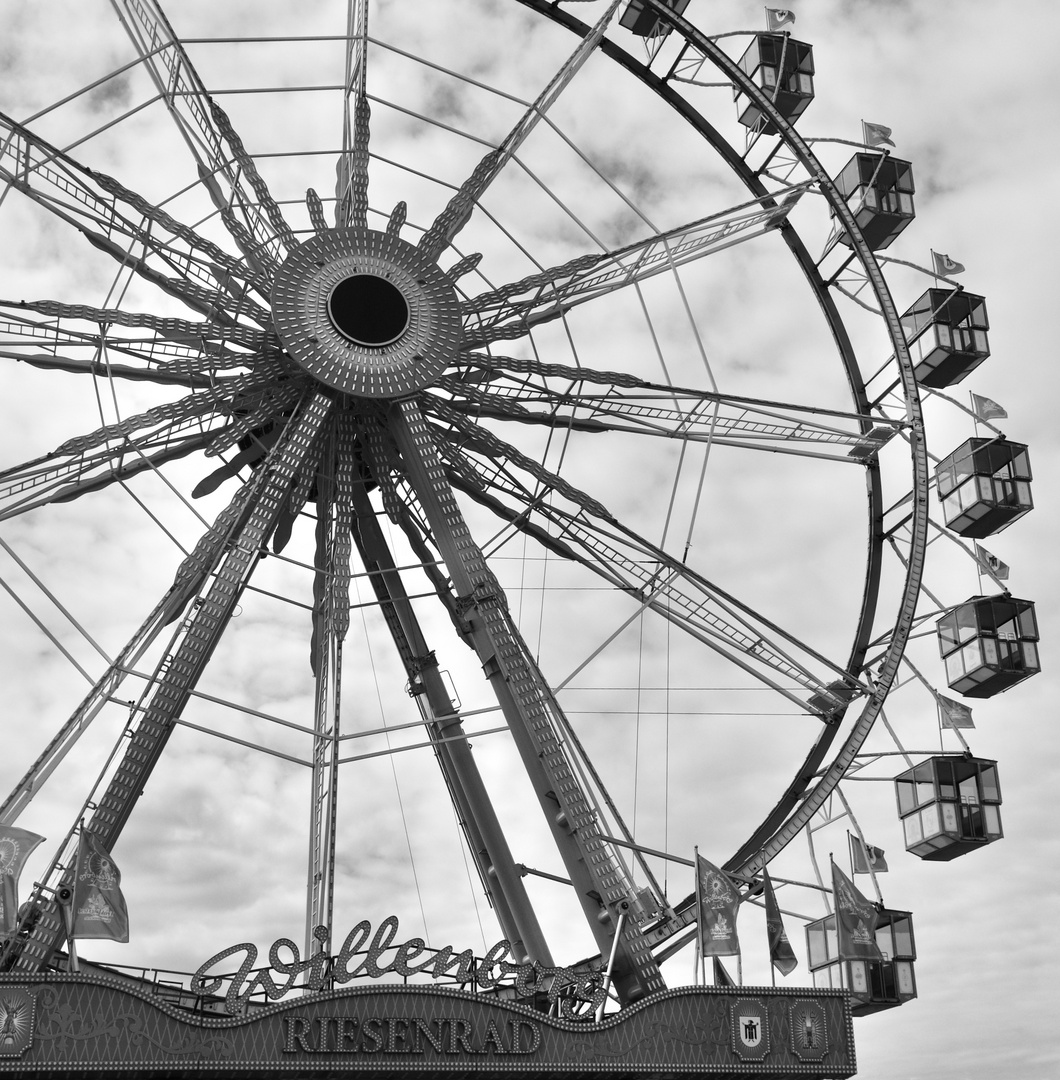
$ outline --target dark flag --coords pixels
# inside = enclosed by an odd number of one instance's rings
[[[875,941],[875,932],[878,916],[877,908],[859,892],[833,861],[832,866],[833,890],[838,937],[838,954],[841,959],[860,959],[881,960],[882,955]]]
[[[740,948],[736,930],[736,921],[740,899],[737,889],[726,874],[697,854],[696,859],[696,888],[701,956],[739,955]]]
[[[736,987],[736,983],[732,978],[724,967],[721,961],[717,956],[712,956],[714,982],[715,986],[724,987]]]
[[[12,826],[0,826],[0,932],[13,933],[17,927],[18,897],[18,881],[25,862],[34,849],[44,840],[43,836]]]
[[[949,255],[935,252],[932,250],[933,267],[936,276],[945,277],[954,275],[965,272],[965,266],[957,261],[951,259]]]
[[[858,837],[848,832],[853,874],[861,873],[866,874],[874,872],[878,873],[889,871],[884,850],[864,842]]]
[[[120,888],[121,874],[110,855],[96,837],[86,829],[81,830],[73,888],[70,938],[105,938],[127,943],[129,939],[129,922],[126,904]]]
[[[774,967],[786,977],[796,967],[798,962],[786,933],[773,888],[767,871],[763,869],[763,878],[770,961]]]

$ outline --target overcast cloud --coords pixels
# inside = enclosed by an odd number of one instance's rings
[[[926,864],[904,851],[891,783],[848,783],[844,788],[867,840],[887,850],[890,872],[878,879],[888,906],[914,912],[919,999],[854,1023],[860,1075],[868,1080],[1046,1080],[1060,1065],[1054,981],[1060,849],[1055,822],[1057,655],[1057,381],[1051,325],[1056,287],[1056,6],[1045,1],[801,0],[792,36],[814,45],[817,97],[798,125],[803,136],[859,140],[861,119],[892,127],[896,155],[915,165],[917,218],[886,254],[925,267],[934,248],[967,266],[959,282],[988,301],[992,357],[950,395],[965,405],[969,389],[1005,406],[1004,433],[1031,446],[1036,510],[985,546],[1011,566],[1010,590],[1038,605],[1043,673],[1006,694],[974,705],[973,752],[999,761],[1005,840],[948,864]],[[306,770],[281,756],[306,757],[303,736],[200,698],[183,718],[277,752],[266,756],[187,728],[176,734],[115,851],[131,913],[132,943],[82,948],[102,961],[189,970],[233,942],[302,936]],[[702,452],[662,440],[591,436],[548,447],[539,431],[508,424],[503,437],[557,466],[616,514],[691,562],[830,657],[845,659],[864,582],[864,486],[857,467],[715,447],[698,496]],[[635,620],[560,695],[604,778],[645,846],[725,861],[783,791],[816,723],[654,619]],[[614,65],[594,57],[520,155],[490,192],[456,246],[485,255],[469,293],[726,208],[746,197],[709,148]],[[406,199],[412,240],[564,60],[574,41],[510,0],[379,0],[372,12],[372,226]],[[673,382],[833,408],[847,404],[845,381],[812,295],[776,237],[762,237],[683,271],[684,297],[669,278],[600,302],[534,335],[540,359],[663,378],[660,354]],[[99,647],[95,648],[0,549],[0,573],[93,678],[133,632],[171,581],[180,557],[236,491],[233,482],[191,505],[154,476],[0,523],[0,533]],[[485,948],[501,936],[469,866],[429,749],[358,761],[343,787],[334,933],[397,913],[406,938],[420,933],[436,946]],[[340,124],[341,41],[188,45],[210,89],[319,87],[307,93],[217,94],[295,229],[309,230],[305,188],[331,197]],[[312,722],[307,611],[264,594],[309,599],[312,529],[304,521],[283,560],[265,559],[199,690],[302,725]],[[107,2],[0,2],[0,111],[22,121],[133,60],[130,45]],[[551,682],[558,685],[634,613],[627,600],[542,555],[468,504],[465,510],[505,586],[522,630]],[[0,593],[1,787],[6,794],[86,691],[88,682],[6,592]],[[136,382],[112,386],[2,360],[1,469],[47,452],[66,439],[178,395]],[[10,190],[0,205],[0,298],[106,304],[114,265],[66,226]],[[230,247],[165,110],[156,102],[71,151]],[[376,609],[355,607],[345,651],[343,730],[349,733],[408,723],[418,716]],[[48,836],[22,879],[25,892],[71,825],[142,684],[130,679],[18,824]],[[186,38],[343,34],[345,5],[184,2],[167,12]],[[562,875],[504,734],[471,738],[520,862]],[[152,96],[144,71],[135,67],[31,123],[49,141],[67,147]],[[467,710],[488,707],[478,664],[430,604],[418,603],[427,631]],[[562,885],[527,879],[558,958],[576,960],[592,946]],[[931,544],[926,586],[944,607],[993,588],[945,537]],[[888,717],[910,751],[938,748],[934,700],[913,678],[888,701]],[[686,15],[710,33],[763,27],[763,6],[743,0],[692,0]],[[940,457],[974,434],[971,416],[946,401],[927,400],[929,450]],[[746,982],[769,982],[763,919],[753,908],[740,916]],[[887,359],[880,319],[843,302],[864,370]],[[693,100],[731,139],[739,136],[729,89],[690,90]],[[127,309],[190,317],[178,302],[134,281],[121,301]],[[922,272],[894,264],[887,273],[900,311],[932,283]],[[933,634],[924,633],[908,653],[929,681],[946,692]],[[166,471],[175,491],[186,493],[219,463],[196,456]],[[777,875],[812,881],[813,869],[802,837],[777,861]],[[423,740],[415,730],[348,740],[350,756]],[[686,866],[654,862],[673,902],[693,889]],[[828,229],[820,204],[792,216],[813,246]],[[782,890],[783,905],[814,918],[825,912],[813,891]],[[844,821],[817,839],[818,859],[845,858]],[[802,925],[787,925],[800,965],[788,983],[809,984]],[[819,142],[814,148],[835,174],[853,149]],[[666,969],[671,985],[689,979],[693,960],[686,949]],[[472,734],[503,722],[487,711],[467,723]],[[900,576],[892,561],[884,577],[885,608]],[[605,8],[600,1],[568,6],[586,20]],[[526,341],[496,351],[533,356]],[[451,78],[450,67],[499,92]],[[362,580],[353,603],[371,600]]]

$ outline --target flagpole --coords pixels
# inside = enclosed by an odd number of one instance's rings
[[[848,802],[837,784],[835,789],[854,828],[858,841],[861,845],[870,877],[879,902],[883,903],[882,893],[876,878],[876,874],[869,857],[868,847],[861,829]],[[854,877],[853,850],[850,841],[851,834],[847,829],[848,841],[848,853],[851,860],[851,881]]]
[[[603,986],[604,994],[595,1014],[595,1022],[599,1024],[602,1019],[609,989],[611,984],[614,965],[621,939],[621,935],[626,917],[626,910],[619,913],[612,946],[606,970]]]
[[[60,902],[67,934],[68,954],[68,970],[73,973],[79,973],[79,963],[73,930],[72,896],[68,902]]]
[[[697,923],[696,945],[698,961],[700,965],[701,981],[702,985],[706,985],[705,952],[703,937],[703,915],[700,879],[700,870],[698,850],[698,845],[694,845],[695,888]]]
[[[776,985],[776,969],[773,960],[772,936],[769,930],[769,912],[767,906],[767,945],[769,949],[769,966],[771,977],[771,984],[775,989]],[[763,892],[765,891],[768,871],[763,867]],[[767,895],[764,899],[768,899]]]

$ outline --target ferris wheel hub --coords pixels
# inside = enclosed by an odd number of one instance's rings
[[[275,328],[287,352],[308,373],[326,385],[356,397],[390,399],[404,396],[433,384],[459,351],[462,335],[459,305],[449,276],[412,245],[394,235],[363,228],[321,232],[297,247],[278,269],[271,294]]]

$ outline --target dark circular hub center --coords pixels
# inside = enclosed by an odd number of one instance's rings
[[[358,274],[345,278],[336,284],[327,301],[328,314],[334,326],[346,337],[362,346],[381,347],[396,341],[404,332],[409,322],[409,306],[401,291],[385,278],[369,274]]]

